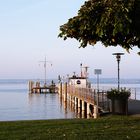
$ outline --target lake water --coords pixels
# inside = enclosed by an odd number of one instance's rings
[[[60,101],[58,94],[29,94],[28,91],[28,80],[0,80],[0,121],[9,120],[27,120],[54,119],[73,118],[77,117],[75,113],[68,110],[66,111]]]
[[[58,94],[29,94],[28,91],[28,80],[18,80],[8,79],[6,80],[0,80],[0,121],[4,121],[23,120],[32,120],[51,119],[59,119],[74,118],[78,117],[76,113],[69,108],[66,110],[59,97]],[[121,84],[126,87],[131,87],[137,90],[138,94],[137,96],[140,100],[140,80],[137,79],[125,80]],[[105,88],[106,86],[106,88],[111,86],[112,87],[116,86],[116,84],[115,79],[102,79],[100,82],[100,87]],[[96,81],[95,79],[91,79],[91,81],[94,87],[96,87]]]

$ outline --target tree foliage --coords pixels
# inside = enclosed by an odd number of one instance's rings
[[[140,0],[87,0],[81,7],[79,11],[78,10],[78,15],[74,17],[69,19],[67,23],[61,26],[60,25],[60,30],[59,37],[63,37],[65,41],[68,38],[73,38],[77,39],[80,43],[80,47],[85,47],[89,44],[91,45],[95,45],[97,41],[101,41],[105,46],[114,46],[119,45],[128,51],[134,47],[136,45],[139,49],[140,47]]]

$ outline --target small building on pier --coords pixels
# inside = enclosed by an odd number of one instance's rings
[[[75,75],[75,71],[73,76],[68,78],[68,84],[76,87],[83,88],[90,88],[91,86],[91,84],[88,79],[88,68],[90,68],[86,66],[84,67],[83,68],[81,63],[81,73],[80,75],[81,76]]]
[[[68,82],[69,85],[82,88],[90,88],[91,86],[91,85],[87,78],[85,77],[81,77],[74,75],[71,77],[69,77]]]

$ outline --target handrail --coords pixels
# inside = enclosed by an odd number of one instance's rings
[[[82,100],[89,103],[93,105],[98,105],[100,109],[101,108],[103,110],[109,110],[109,102],[111,102],[107,99],[106,92],[104,91],[96,92],[96,90],[92,88],[81,88],[69,85],[68,84],[67,91],[68,89],[68,94],[72,96],[74,96],[80,99],[81,100]]]

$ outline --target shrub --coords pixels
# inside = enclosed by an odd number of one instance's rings
[[[128,99],[129,98],[131,94],[130,89],[122,88],[118,91],[118,89],[112,89],[108,91],[107,92],[107,98],[112,99]]]

